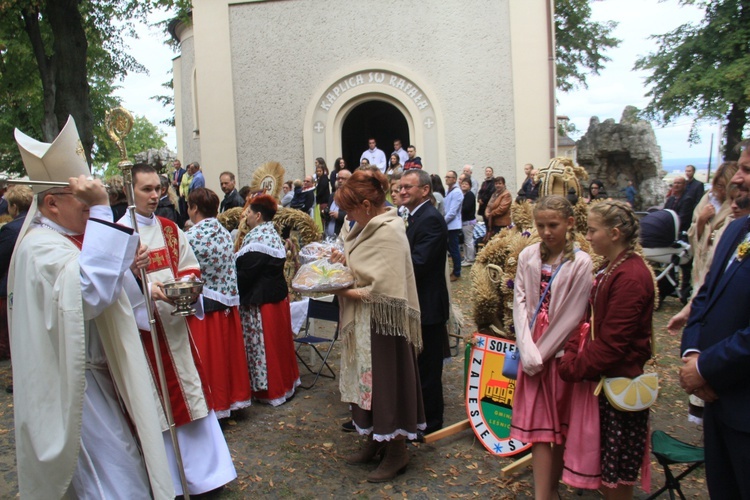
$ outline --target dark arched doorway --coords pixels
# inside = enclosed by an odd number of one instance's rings
[[[401,139],[404,150],[410,143],[408,121],[397,107],[384,101],[372,100],[358,105],[351,110],[343,122],[341,134],[342,153],[345,160],[350,169],[356,168],[359,164],[359,160],[362,154],[368,147],[368,140],[371,136],[375,138],[379,149],[383,150],[387,158],[393,151],[393,140]]]

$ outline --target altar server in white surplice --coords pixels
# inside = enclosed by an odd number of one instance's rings
[[[106,190],[99,180],[91,180],[74,120],[70,118],[53,144],[41,143],[16,130],[15,134],[27,173],[32,180],[69,182],[69,187],[34,187],[37,194],[21,231],[10,266],[8,284],[8,312],[13,360],[15,436],[20,497],[54,499],[64,497],[122,499],[143,498],[172,499],[175,494],[161,437],[161,427],[151,379],[131,304],[123,288],[138,288],[130,268],[148,264],[146,251],[137,252],[138,238],[132,231],[114,224]]]
[[[194,276],[200,277],[200,266],[184,233],[170,220],[154,215],[161,195],[161,183],[158,175],[152,167],[140,165],[132,169],[137,221],[142,243],[148,247],[150,260],[148,274],[152,296],[155,301],[154,313],[166,375],[170,389],[170,400],[190,495],[204,493],[220,487],[236,478],[236,473],[227,444],[212,407],[210,391],[204,383],[203,369],[185,317],[171,315],[174,306],[166,302],[160,285],[168,281]],[[164,441],[173,476],[174,486],[179,496],[182,492],[169,432],[165,431]],[[143,344],[149,358],[154,357],[150,332],[142,332]],[[126,214],[118,223],[131,227],[130,215]],[[199,319],[203,314],[202,301],[196,304]],[[159,380],[154,368],[154,380]]]

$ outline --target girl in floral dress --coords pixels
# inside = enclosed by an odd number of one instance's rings
[[[558,485],[562,472],[565,437],[568,422],[570,386],[559,378],[558,369],[563,347],[572,333],[579,331],[585,313],[592,281],[592,265],[588,254],[575,250],[573,234],[574,218],[572,205],[562,196],[549,196],[539,200],[534,209],[534,219],[541,241],[524,249],[519,256],[515,283],[514,321],[521,360],[516,387],[510,437],[526,442],[531,442],[535,493],[537,499],[558,498]]]
[[[276,199],[267,195],[259,195],[250,199],[246,214],[246,222],[250,230],[245,236],[241,248],[235,255],[240,299],[240,311],[245,339],[254,399],[276,406],[281,405],[294,395],[295,389],[300,383],[298,366],[294,346],[287,284],[283,272],[286,256],[284,244],[274,227],[272,220],[277,210]]]
[[[210,389],[217,418],[227,418],[231,411],[249,406],[252,402],[247,363],[244,354],[244,343],[238,308],[239,302],[236,270],[233,264],[233,245],[231,235],[216,219],[219,206],[219,198],[212,190],[199,188],[192,191],[188,198],[188,214],[194,225],[185,233],[200,265],[202,279],[206,281],[203,290],[205,318],[201,320],[192,315],[187,319],[207,378],[206,382]]]

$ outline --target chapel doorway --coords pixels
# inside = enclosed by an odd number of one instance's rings
[[[410,143],[409,128],[407,120],[399,109],[392,104],[378,100],[370,100],[362,103],[353,108],[343,121],[341,135],[342,153],[348,167],[353,170],[358,166],[361,155],[368,147],[368,138],[375,137],[378,148],[384,151],[387,161],[393,150],[393,141],[398,138],[402,141],[404,151]]]

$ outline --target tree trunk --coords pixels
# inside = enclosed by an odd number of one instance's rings
[[[736,150],[736,146],[742,141],[742,136],[744,128],[747,122],[747,107],[741,103],[733,103],[729,113],[726,118],[725,137],[724,160],[730,161],[739,159],[740,152]]]
[[[93,114],[91,109],[90,96],[86,65],[88,48],[83,19],[79,11],[80,0],[46,0],[46,11],[53,35],[53,50],[56,66],[55,78],[56,96],[54,110],[60,129],[64,124],[70,114],[74,117],[89,165],[91,163],[91,152],[93,145]]]
[[[724,161],[733,161],[739,159],[740,151],[737,150],[737,146],[742,140],[743,131],[748,119],[747,111],[750,106],[743,87],[743,92],[738,93],[736,89],[725,94],[726,100],[731,102],[731,107],[726,119]],[[745,27],[750,21],[750,12],[748,0],[742,0],[735,3],[726,1],[725,8],[731,10],[738,9],[736,22],[736,26]],[[745,57],[747,50],[747,35],[738,35],[733,44],[731,60],[739,61]],[[722,9],[722,2],[717,4],[717,10]]]
[[[56,94],[55,73],[55,58],[47,56],[42,37],[39,23],[40,13],[37,7],[28,7],[21,10],[26,32],[29,38],[40,75],[43,92],[43,105],[44,109],[41,127],[44,142],[52,142],[59,133],[58,121],[54,111]]]

